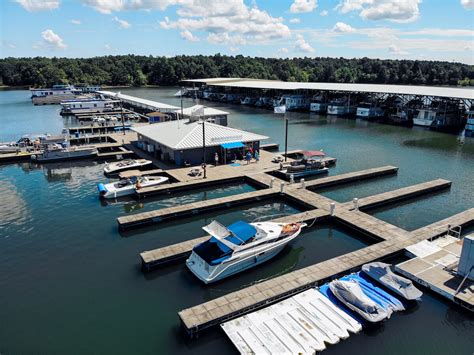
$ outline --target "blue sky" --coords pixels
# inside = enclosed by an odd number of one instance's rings
[[[1,34],[0,57],[24,57],[43,56],[86,57],[121,54],[158,55],[172,56],[182,54],[221,54],[272,57],[300,57],[307,56],[392,58],[397,59],[420,59],[458,61],[474,65],[474,0],[255,0],[251,1],[235,0],[2,0],[0,4]]]

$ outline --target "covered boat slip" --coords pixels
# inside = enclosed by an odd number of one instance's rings
[[[324,350],[327,344],[335,344],[341,340],[349,337],[350,333],[356,333],[362,330],[362,325],[332,303],[316,289],[310,289],[288,299],[268,307],[222,324],[222,328],[239,351],[244,354],[284,354],[313,353]]]

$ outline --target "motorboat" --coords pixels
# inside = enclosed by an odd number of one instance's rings
[[[329,283],[329,289],[336,298],[349,309],[359,315],[368,322],[375,323],[390,317],[390,313],[376,302],[365,294],[360,285],[359,282],[352,280],[348,281],[340,280],[335,280]]]
[[[129,178],[123,179],[116,182],[105,184],[99,183],[97,187],[101,198],[115,198],[130,195],[143,188],[160,185],[168,181],[169,179],[168,177],[160,176],[135,176]]]
[[[119,161],[105,164],[104,171],[105,174],[112,174],[127,170],[139,168],[152,164],[152,160],[140,159],[127,159],[125,160]]]
[[[62,144],[47,144],[41,153],[31,155],[31,160],[39,162],[49,162],[66,160],[81,159],[93,158],[97,156],[98,152],[97,148],[94,146],[69,146]]]
[[[249,223],[242,221],[237,221],[227,227],[216,221],[202,228],[211,236],[208,240],[195,246],[192,251],[191,255],[186,261],[186,265],[193,274],[203,282],[207,284],[212,283],[256,266],[276,256],[283,248],[300,234],[302,228],[307,225],[303,223],[286,223],[264,222]]]
[[[327,163],[325,159],[326,155],[321,151],[303,151],[303,158],[292,162],[288,165],[282,169],[277,172],[281,175],[283,175],[287,178],[291,178],[289,177],[297,178],[322,174],[328,173]]]
[[[379,262],[373,262],[362,266],[362,271],[368,276],[372,279],[378,282],[390,290],[403,297],[407,300],[415,300],[420,299],[423,293],[417,288],[413,285],[412,281],[396,274],[392,271],[390,265],[385,263]]]

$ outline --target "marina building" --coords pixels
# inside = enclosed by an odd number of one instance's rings
[[[196,165],[203,163],[203,154],[205,154],[206,163],[214,163],[216,152],[220,163],[226,164],[235,159],[241,159],[248,148],[258,152],[260,148],[260,141],[270,138],[269,137],[221,125],[211,122],[206,122],[195,120],[175,120],[156,124],[137,127],[132,128],[138,135],[137,146],[152,156],[163,161],[171,162],[179,166]],[[202,148],[205,141],[205,149]]]

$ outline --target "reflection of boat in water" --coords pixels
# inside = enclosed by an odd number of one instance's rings
[[[48,162],[65,160],[80,159],[84,159],[96,157],[98,152],[97,148],[94,146],[77,146],[71,147],[65,146],[58,144],[50,144],[45,147],[42,153],[35,154],[31,156],[31,159],[38,162]]]
[[[106,163],[104,169],[104,173],[107,174],[112,174],[131,169],[135,169],[143,167],[152,164],[152,161],[144,159],[126,159],[128,160],[117,161],[119,162]]]
[[[295,178],[299,178],[307,176],[311,176],[328,173],[327,165],[330,163],[326,159],[326,154],[321,151],[303,151],[303,158],[290,163],[290,165],[288,165],[282,169],[278,170],[278,173],[283,175],[287,178],[290,178],[292,176]]]
[[[290,242],[300,234],[301,229],[307,225],[303,223],[283,223],[265,222],[249,223],[238,221],[227,227],[216,221],[202,228],[210,234],[210,239],[194,247],[191,256],[187,259],[186,264],[193,274],[206,284],[220,280],[258,265],[274,257]]]
[[[144,176],[136,177],[137,176],[125,179],[115,182],[107,184],[99,183],[98,186],[98,190],[101,198],[115,198],[129,195],[133,194],[138,190],[142,188],[154,186],[167,182],[169,179],[168,177],[158,176]]]

